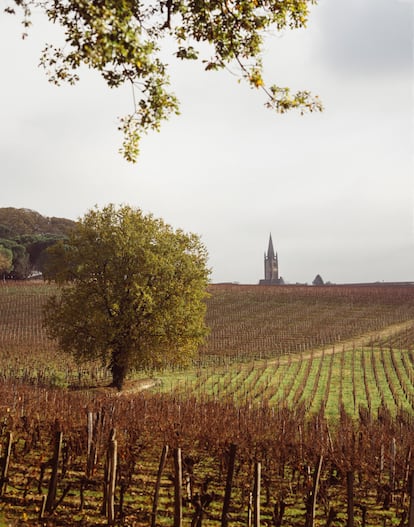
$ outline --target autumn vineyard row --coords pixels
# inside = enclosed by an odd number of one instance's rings
[[[171,451],[180,447],[183,460],[182,500],[184,525],[193,525],[200,499],[204,504],[204,525],[222,525],[222,512],[231,445],[237,447],[228,516],[229,525],[247,525],[256,462],[261,463],[261,521],[263,525],[303,526],[309,511],[314,473],[320,458],[322,463],[314,525],[348,525],[350,499],[354,504],[354,524],[370,526],[406,525],[409,503],[414,425],[413,417],[400,411],[394,418],[382,407],[378,419],[353,420],[343,411],[335,426],[319,414],[307,419],[303,406],[292,410],[266,405],[237,405],[222,399],[201,401],[193,398],[178,400],[166,395],[95,395],[21,386],[3,385],[0,421],[2,425],[3,451],[7,452],[7,438],[12,437],[11,452],[7,478],[3,479],[1,502],[3,511],[18,510],[21,518],[30,518],[29,525],[43,525],[46,518],[47,525],[106,525],[107,517],[102,511],[110,438],[115,436],[117,443],[117,472],[114,484],[116,525],[150,525],[158,463],[164,446],[168,445]],[[171,456],[161,478],[157,525],[174,525],[175,468]],[[58,462],[55,495],[48,511],[42,513],[42,505],[49,494],[56,433],[61,433],[61,450]],[[348,480],[351,476],[353,481],[351,489]]]
[[[57,526],[93,525],[222,527],[257,526],[292,527],[412,527],[414,520],[413,476],[414,396],[414,287],[295,287],[211,286],[207,317],[212,333],[190,372],[169,371],[158,374],[154,388],[139,393],[131,389],[120,395],[102,387],[107,379],[101,364],[79,365],[60,354],[41,326],[41,305],[53,289],[44,283],[0,285],[0,525]],[[165,466],[160,461],[168,449]],[[133,378],[126,387],[135,386]]]

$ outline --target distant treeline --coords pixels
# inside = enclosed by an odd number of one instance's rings
[[[8,207],[0,209],[0,274],[1,278],[24,279],[38,273],[42,273],[47,257],[46,249],[58,241],[67,237],[75,222],[69,219],[53,217],[45,217],[35,211],[29,209]]]

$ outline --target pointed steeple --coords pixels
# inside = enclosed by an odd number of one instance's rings
[[[274,250],[272,236],[270,233],[267,255],[265,254],[264,262],[265,274],[264,281],[260,283],[278,284],[279,280],[278,257]]]
[[[275,254],[273,245],[272,236],[270,232],[269,241],[267,255],[268,259],[272,260],[274,258]]]

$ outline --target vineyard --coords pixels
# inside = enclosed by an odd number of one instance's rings
[[[256,471],[259,463],[261,470],[260,517],[262,525],[297,527],[307,525],[329,526],[362,525],[374,527],[406,524],[410,497],[409,477],[412,473],[413,419],[401,411],[394,419],[383,409],[376,420],[363,415],[359,421],[351,420],[344,411],[333,426],[321,414],[307,419],[303,406],[293,410],[262,405],[236,405],[224,399],[199,401],[193,398],[175,399],[169,396],[136,394],[123,396],[97,395],[23,386],[3,385],[1,391],[2,402],[0,414],[4,452],[10,452],[6,477],[2,478],[0,505],[5,517],[17,518],[20,525],[108,525],[108,462],[116,440],[117,466],[114,481],[113,523],[117,525],[150,526],[156,508],[156,525],[198,525],[202,508],[203,526],[230,525],[236,527],[249,525],[249,513],[255,513],[252,497],[257,495]],[[232,451],[234,451],[230,501],[224,524],[223,515]],[[168,444],[170,453],[160,473],[159,460]],[[175,460],[177,452],[181,453],[182,469],[178,477]],[[177,494],[180,499],[182,521],[176,522]],[[320,463],[320,476],[317,496],[314,488],[314,479]],[[312,509],[313,496],[317,506]],[[155,500],[158,478],[158,496]]]
[[[52,386],[89,385],[101,381],[105,382],[107,378],[106,371],[98,364],[93,363],[80,366],[72,359],[59,353],[54,342],[48,338],[42,324],[42,307],[47,298],[55,291],[54,286],[39,282],[21,282],[0,284],[0,377],[4,380],[10,379],[23,381],[27,383]]]
[[[200,367],[218,366],[263,359],[272,359],[289,354],[300,354],[309,350],[341,348],[346,341],[358,345],[363,335],[369,335],[369,340],[372,344],[406,350],[414,348],[414,287],[396,286],[349,287],[343,286],[317,287],[295,286],[213,286],[209,288],[210,296],[207,301],[207,323],[211,330],[209,338],[200,351],[195,363]],[[33,383],[50,381],[67,385],[89,384],[107,380],[105,370],[98,364],[79,365],[58,353],[54,342],[48,339],[42,325],[42,306],[46,299],[54,290],[54,286],[39,282],[0,283],[0,368],[4,378],[25,378]],[[386,327],[397,326],[380,342],[379,337]]]
[[[343,406],[349,415],[356,418],[364,411],[376,416],[381,408],[386,408],[393,416],[399,411],[414,413],[414,351],[368,347],[363,349],[341,350],[332,350],[313,353],[306,357],[296,356],[280,359],[240,364],[232,367],[222,368],[201,369],[195,376],[177,376],[159,387],[159,391],[166,393],[171,392],[182,395],[191,394],[201,399],[207,396],[230,399],[240,404],[263,404],[263,400],[271,406],[284,406],[291,408],[303,407],[307,414],[317,414],[321,412],[328,418],[337,418]]]
[[[0,525],[57,526],[94,526],[98,525],[200,527],[228,526],[321,527],[411,527],[414,523],[414,463],[412,454],[414,431],[414,288],[394,286],[348,287],[306,287],[210,286],[207,320],[212,332],[190,371],[168,371],[155,374],[157,381],[151,390],[137,391],[149,372],[131,378],[123,395],[102,387],[109,379],[100,363],[79,364],[61,355],[42,329],[41,308],[54,287],[41,283],[0,284]]]
[[[282,354],[303,352],[315,348],[331,347],[346,340],[351,340],[367,333],[373,333],[391,325],[414,319],[414,288],[401,286],[370,286],[360,287],[332,286],[326,287],[282,286],[211,286],[208,307],[207,320],[211,330],[211,336],[207,344],[201,351],[201,360],[203,364],[209,363],[220,364],[227,363],[229,358],[246,361],[256,359],[271,358]],[[408,330],[405,343],[402,339],[404,334],[400,335],[399,348],[413,345],[414,332]]]

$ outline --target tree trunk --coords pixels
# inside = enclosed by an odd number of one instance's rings
[[[128,371],[128,367],[126,363],[124,355],[126,355],[121,351],[114,351],[112,354],[112,358],[110,368],[112,376],[112,381],[111,386],[117,388],[119,392],[122,390],[126,376]]]

